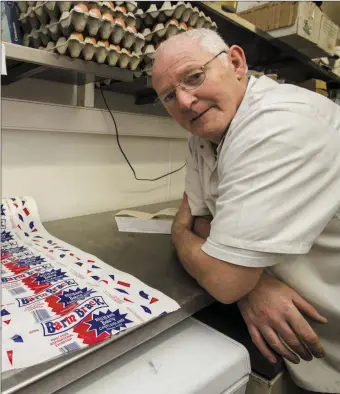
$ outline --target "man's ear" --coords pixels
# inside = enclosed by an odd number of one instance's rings
[[[232,45],[234,46],[231,46],[228,52],[230,61],[234,68],[234,70],[239,80],[243,78],[247,71],[247,67],[246,58],[244,52],[242,48],[236,45]]]

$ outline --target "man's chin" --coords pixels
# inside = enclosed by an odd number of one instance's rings
[[[209,135],[211,137],[214,133],[214,128],[210,127],[208,127],[208,125],[203,126],[205,127],[194,127],[191,129],[191,133],[196,136],[203,138],[208,139]]]
[[[217,125],[207,124],[206,124],[202,127],[193,127],[188,131],[195,136],[208,140],[215,143],[218,143],[223,135],[225,131],[220,129],[222,128]]]

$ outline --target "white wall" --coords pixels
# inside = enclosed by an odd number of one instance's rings
[[[130,169],[119,151],[107,111],[85,112],[98,120],[98,129],[108,128],[101,134],[83,133],[91,119],[83,122],[79,116],[79,110],[66,107],[37,104],[4,101],[2,115],[2,195],[6,197],[21,195],[30,195],[35,198],[43,221],[88,214],[181,198],[184,185],[184,170],[155,182],[140,182],[135,180]],[[175,123],[167,117],[162,109],[148,106],[134,106],[132,96],[105,93],[113,111],[124,111],[117,114],[122,134],[129,134],[130,130],[124,129],[124,125],[135,123],[134,136],[123,135],[120,139],[124,150],[134,167],[139,177],[152,178],[171,171],[183,165],[185,159],[186,135]],[[14,98],[22,100],[31,100],[68,105],[72,103],[72,86],[37,80],[27,79],[2,88],[2,98]],[[163,138],[138,137],[138,133],[143,123],[144,133],[147,127],[159,128]],[[101,97],[96,96],[96,106],[103,108]],[[72,132],[75,118],[78,132]],[[153,117],[149,118],[144,115],[152,113]],[[175,138],[172,138],[172,123]],[[104,122],[99,115],[103,115]]]

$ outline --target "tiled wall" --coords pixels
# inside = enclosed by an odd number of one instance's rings
[[[183,191],[185,170],[154,182],[141,182],[135,180],[132,173],[119,150],[114,135],[102,135],[44,130],[36,131],[29,126],[37,121],[34,117],[44,116],[36,110],[31,114],[25,113],[25,126],[22,130],[5,128],[2,132],[2,196],[30,195],[35,198],[43,221],[88,214],[180,198]],[[180,167],[185,162],[186,136],[183,132],[183,138],[171,138],[171,132],[168,138],[156,138],[132,136],[120,136],[121,144],[139,177],[148,178],[156,177]],[[20,81],[6,87],[2,91],[2,98],[7,97],[25,100],[33,100],[68,105],[72,103],[72,86],[32,79]],[[129,113],[151,114],[158,116],[159,128],[165,122],[169,131],[169,121],[162,109],[133,105],[133,98],[129,96],[106,93],[112,110],[125,111],[128,118]],[[14,111],[14,106],[7,105],[3,118],[11,119],[24,115]],[[96,107],[102,107],[100,97],[96,97]],[[174,123],[174,132],[180,133],[179,127]],[[62,112],[56,104],[55,109],[62,116]],[[138,116],[136,116],[136,130],[138,130]]]

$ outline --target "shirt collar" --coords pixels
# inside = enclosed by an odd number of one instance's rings
[[[229,129],[242,120],[244,116],[248,114],[251,106],[258,98],[263,96],[263,92],[271,89],[277,85],[277,82],[265,76],[262,76],[258,78],[251,76],[249,79],[246,91],[241,103],[236,113],[233,118],[232,122],[230,124]]]
[[[238,110],[235,115],[232,121],[226,130],[219,144],[218,144],[216,152],[218,157],[222,148],[224,142],[228,131],[231,126],[231,125],[236,117],[243,116],[241,115],[247,111],[248,105],[243,103],[247,103],[248,96],[251,89],[256,82],[257,80],[255,77],[251,76],[248,81],[247,88],[243,99]]]
[[[246,91],[243,99],[236,113],[218,145],[216,150],[216,154],[217,158],[218,158],[229,130],[232,128],[233,124],[237,123],[247,114],[252,101],[252,90],[254,90],[256,84],[260,81],[261,88],[269,86],[273,83],[276,83],[267,77],[263,76],[259,78],[252,76],[249,79]],[[211,169],[214,165],[212,158],[215,159],[214,151],[212,146],[210,142],[198,136],[199,140],[200,146],[206,148],[202,150],[202,155]]]

